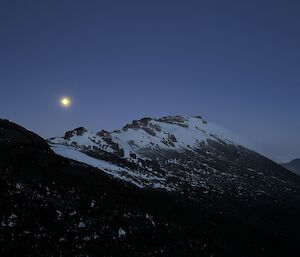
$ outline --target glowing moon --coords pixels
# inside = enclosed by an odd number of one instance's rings
[[[70,106],[71,104],[71,99],[68,97],[62,97],[60,100],[60,105],[66,108]]]

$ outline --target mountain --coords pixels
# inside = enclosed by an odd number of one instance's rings
[[[298,175],[300,175],[300,159],[295,159],[290,162],[282,164],[282,166],[293,172]]]
[[[212,123],[208,122],[200,117],[169,116],[158,119],[144,118],[126,125],[120,130],[111,132],[102,131],[95,133],[88,131],[82,127],[66,132],[63,138],[54,138],[49,141],[53,151],[62,156],[82,162],[101,169],[113,177],[127,181],[141,188],[152,188],[177,192],[192,198],[198,199],[211,192],[220,197],[224,194],[231,194],[233,198],[242,198],[246,197],[258,198],[265,197],[270,198],[274,197],[289,198],[289,194],[298,189],[294,182],[294,176],[284,170],[278,165],[253,151],[248,149],[248,144],[230,131]]]
[[[37,135],[7,120],[0,120],[0,244],[1,256],[151,256],[179,256],[227,256],[298,256],[299,248],[297,238],[300,225],[300,181],[298,177],[270,160],[247,148],[247,144],[227,130],[197,117],[174,116],[157,119],[147,118],[132,122],[120,130],[111,132],[103,131],[95,133],[79,128],[69,131],[62,138],[53,138],[47,142]]]

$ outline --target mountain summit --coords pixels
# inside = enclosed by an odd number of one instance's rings
[[[289,193],[295,191],[298,187],[293,181],[293,174],[288,173],[275,163],[248,148],[248,144],[232,132],[215,124],[208,122],[199,116],[188,117],[184,116],[168,116],[157,119],[143,118],[126,125],[122,129],[111,132],[102,130],[98,132],[91,132],[82,127],[66,132],[62,138],[53,138],[49,140],[52,150],[59,155],[82,162],[102,170],[111,176],[131,183],[142,188],[153,188],[163,190],[172,191],[186,195],[192,198],[197,198],[204,193],[215,192],[214,195],[231,194],[233,198],[254,197],[275,197],[288,198]]]

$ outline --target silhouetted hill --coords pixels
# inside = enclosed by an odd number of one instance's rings
[[[255,194],[256,174],[251,186],[245,185],[252,180],[245,179],[243,185],[253,189],[253,195],[244,193],[239,197],[238,185],[229,187],[222,193],[212,187],[190,194],[189,186],[184,190],[174,190],[170,191],[159,188],[145,187],[141,188],[127,181],[117,179],[104,171],[79,162],[56,155],[40,137],[15,124],[1,120],[0,125],[0,240],[1,256],[128,256],[132,257],[151,256],[181,256],[247,256],[296,256],[299,251],[298,239],[300,207],[299,200],[300,193],[298,177],[270,161],[258,155],[248,153],[247,150],[231,151],[226,163],[236,156],[236,168],[246,166],[240,172],[248,170],[248,156],[256,156],[251,159],[257,169],[261,168],[265,178],[266,194]],[[112,155],[107,157],[114,163],[126,167],[127,163],[118,156]],[[217,145],[209,150],[229,151],[227,147],[221,148]],[[155,172],[155,166],[150,162],[147,167],[151,166]],[[226,172],[227,165],[223,166],[219,166]],[[270,184],[272,176],[274,181]]]
[[[292,162],[282,164],[282,166],[286,168],[294,173],[298,175],[300,175],[300,159],[295,159],[291,161]]]

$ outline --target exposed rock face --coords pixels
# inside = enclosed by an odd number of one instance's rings
[[[188,119],[182,116],[165,116],[167,117],[163,117],[156,120],[158,121],[171,124],[176,125],[178,125],[184,127],[188,127]]]
[[[100,136],[101,137],[107,138],[111,138],[111,136],[110,132],[104,130],[100,130],[102,131],[96,133],[96,135]]]
[[[127,132],[129,128],[130,129],[136,130],[141,129],[147,133],[152,136],[156,136],[155,131],[160,131],[160,127],[155,125],[151,123],[148,123],[153,119],[149,118],[143,118],[140,120],[135,120],[130,124],[125,125],[122,130]]]
[[[79,127],[77,128],[76,128],[70,131],[67,131],[65,134],[64,139],[69,139],[74,136],[81,136],[86,132],[88,131],[83,127]]]

